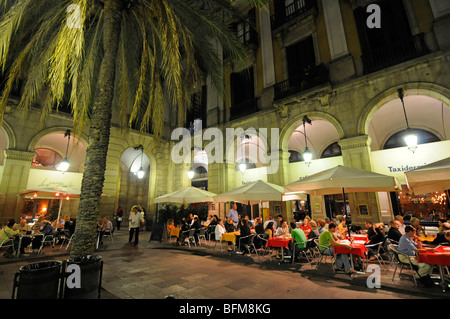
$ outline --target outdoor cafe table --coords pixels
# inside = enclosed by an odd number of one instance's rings
[[[233,243],[236,244],[236,236],[239,236],[240,234],[239,230],[234,232],[231,232],[222,234],[221,241],[228,241]]]
[[[22,244],[22,239],[25,238],[30,238],[32,242],[34,238],[34,237],[39,235],[43,236],[40,234],[32,234],[28,235],[20,234],[19,236],[19,240],[17,249],[16,254],[16,258],[18,258],[19,257]]]
[[[334,246],[334,253],[337,254],[347,254],[356,255],[361,257],[365,259],[366,257],[365,252],[369,251],[368,250],[366,246],[363,244],[367,241],[364,241],[356,240],[352,243],[346,240],[342,240],[341,243],[349,245],[353,248],[351,250],[346,247],[338,246]],[[352,269],[354,269],[353,260],[353,258],[350,258]]]
[[[446,286],[446,282],[444,274],[444,266],[450,267],[450,247],[444,247],[442,246],[437,248],[434,252],[419,253],[418,260],[419,263],[424,263],[432,265],[438,265],[439,269],[441,281],[440,285],[442,286],[443,292],[445,292]]]
[[[291,241],[291,237],[283,236],[281,237],[273,237],[269,239],[268,240],[266,244],[266,248],[271,247],[277,248],[281,248],[282,256],[281,262],[282,261],[284,261],[284,248],[289,249],[289,244]]]

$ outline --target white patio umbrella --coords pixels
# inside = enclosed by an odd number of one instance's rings
[[[259,180],[254,182],[253,182],[231,190],[220,194],[214,197],[214,202],[228,202],[230,201],[246,203],[248,202],[273,201],[281,201],[284,193],[284,187],[277,185]]]
[[[450,157],[443,159],[421,167],[417,169],[409,171],[405,173],[405,178],[409,189],[413,191],[416,194],[421,194],[428,193],[441,190],[446,190],[450,189]]]
[[[322,195],[341,194],[344,188],[346,192],[371,192],[394,191],[401,190],[401,186],[396,178],[360,169],[338,165],[336,167],[314,174],[303,179],[292,183],[285,186],[286,195],[301,193],[307,193],[311,195]]]
[[[198,188],[192,186],[164,195],[155,198],[154,203],[174,203],[185,204],[207,202],[213,202],[213,197],[217,195],[217,194]]]
[[[312,195],[320,195],[343,194],[344,202],[344,207],[346,210],[345,199],[345,193],[362,192],[387,192],[401,190],[401,186],[396,178],[364,170],[338,165],[336,167],[317,173],[298,181],[292,183],[285,186],[286,195],[290,195],[298,193],[306,193]]]

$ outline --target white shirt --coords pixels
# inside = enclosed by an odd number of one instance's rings
[[[215,230],[215,237],[217,241],[221,241],[220,240],[222,236],[222,234],[226,233],[226,231],[224,227],[219,224],[217,224]]]
[[[129,228],[139,228],[140,226],[140,222],[144,223],[144,219],[142,213],[138,212],[139,213],[134,213],[132,210],[130,213],[129,224]]]

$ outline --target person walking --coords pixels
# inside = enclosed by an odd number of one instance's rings
[[[117,224],[117,230],[120,230],[120,226],[123,218],[123,211],[121,207],[119,206],[115,214],[116,226]]]
[[[129,242],[127,243],[131,244],[134,234],[135,238],[134,243],[134,247],[138,246],[139,240],[139,232],[141,224],[142,223],[144,223],[144,218],[137,205],[136,205],[132,207],[129,218]]]

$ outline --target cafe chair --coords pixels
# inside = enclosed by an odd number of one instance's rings
[[[0,249],[4,247],[12,247],[12,254],[14,257],[15,253],[14,240],[12,239],[7,239],[3,241],[0,244]]]
[[[41,245],[38,251],[38,255],[39,254],[42,252],[43,248],[46,244],[51,244],[52,247],[54,247],[55,237],[52,235],[45,235],[41,243]]]
[[[258,256],[255,245],[254,244],[254,239],[256,236],[256,234],[250,234],[252,235],[244,236],[239,238],[239,251],[241,251],[241,242],[244,238],[245,239],[249,238],[249,242],[246,244],[242,244],[249,253],[251,257],[251,252],[252,248],[253,250],[256,254]]]
[[[374,248],[372,251],[374,253],[373,257],[375,257],[378,262],[379,263],[381,268],[383,268],[387,271],[388,269],[385,263],[385,261],[382,257],[380,252],[384,243],[382,242],[379,243],[370,245],[365,245],[365,247],[369,249]],[[369,261],[369,251],[366,251],[365,253],[366,259],[365,257],[366,264],[366,268],[367,268]]]
[[[268,241],[267,235],[265,234],[258,234],[256,237],[260,243],[261,245],[261,247],[259,248],[261,252],[256,254],[259,262],[266,261],[271,253],[271,247],[266,247],[266,245]]]
[[[311,256],[308,257],[308,253],[310,252],[310,243],[313,242],[313,239],[306,240],[308,241],[297,243],[293,243],[293,251],[292,264],[294,264],[296,257],[297,253],[299,253],[299,255],[303,255],[307,260],[310,265],[312,265],[312,260],[310,260],[310,258]],[[299,244],[306,244],[306,247],[304,248],[298,248],[297,245]]]
[[[417,266],[415,266],[409,261],[409,257],[407,255],[409,263],[407,263],[400,261],[399,255],[402,254],[397,251],[398,246],[393,244],[392,244],[390,245],[389,246],[389,250],[393,253],[395,260],[395,266],[394,273],[392,279],[392,281],[394,281],[396,273],[398,266],[400,266],[399,277],[399,279],[404,266],[409,266],[412,272],[412,276],[415,284],[415,286],[417,286],[417,282],[415,276],[415,274]]]
[[[188,237],[187,239],[189,248],[191,248],[190,242],[193,241],[193,242],[195,246],[197,245],[195,239],[194,234],[195,236],[195,229],[193,228],[188,231]]]
[[[110,231],[105,231],[103,234],[103,238],[110,238],[112,242],[113,245],[115,245],[113,237],[114,230]]]
[[[206,232],[208,237],[208,240],[211,241],[211,240],[212,235],[215,240],[215,229],[216,225],[209,225]]]
[[[58,238],[61,243],[60,247],[60,251],[66,242],[67,243],[70,239],[70,232],[68,230],[64,230],[59,236]],[[57,244],[59,244],[58,241]]]
[[[205,245],[207,245],[206,234],[206,228],[201,228],[199,231],[198,240],[199,246],[201,242],[201,238],[202,240],[203,238]]]
[[[334,252],[332,255],[327,252],[327,251],[329,247],[324,246],[320,244],[319,243],[319,239],[314,239],[314,242],[319,250],[319,256],[316,264],[316,268],[317,270],[322,262],[323,257],[325,256],[325,262],[327,257],[330,257],[333,271],[335,274],[335,265],[334,267],[335,261],[335,257]],[[319,249],[322,247],[324,250]]]
[[[64,250],[67,250],[70,245],[71,243],[72,245],[72,242],[74,234],[72,234],[69,238],[66,245],[66,249]],[[61,250],[64,244],[64,242],[63,242],[60,247],[60,251]]]

